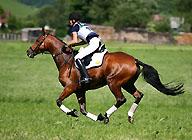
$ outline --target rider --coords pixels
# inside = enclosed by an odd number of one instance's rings
[[[93,52],[98,48],[100,43],[100,39],[97,37],[100,35],[98,35],[85,23],[80,22],[80,15],[77,13],[74,12],[69,15],[70,25],[71,27],[72,25],[72,42],[71,40],[68,44],[68,46],[76,46],[83,45],[88,43],[88,46],[82,51],[78,53],[75,57],[75,62],[79,68],[81,75],[80,83],[89,83],[91,80],[91,78],[90,78],[83,62],[82,61],[83,58]],[[82,41],[78,42],[78,38],[82,39],[80,40]]]

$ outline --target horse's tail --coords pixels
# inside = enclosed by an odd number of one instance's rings
[[[143,67],[143,69],[141,71],[145,81],[151,85],[159,91],[167,95],[176,96],[174,95],[182,94],[184,93],[183,86],[185,84],[179,84],[175,86],[170,86],[171,83],[163,84],[162,83],[160,80],[159,75],[156,69],[155,70],[152,66],[145,64],[142,62],[136,59],[135,61],[137,65],[139,65]]]

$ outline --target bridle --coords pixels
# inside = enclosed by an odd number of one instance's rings
[[[72,48],[70,47],[69,47],[72,51],[70,56],[66,59],[62,54],[64,53],[62,51],[61,53],[52,55],[55,60],[58,56],[62,55],[62,58],[64,61],[63,65],[58,69],[60,70],[63,66],[67,66],[65,65],[69,64],[68,69],[70,69],[69,76],[68,76],[69,78],[71,74],[72,64],[74,60],[74,55],[75,55]],[[33,51],[32,47],[30,47],[31,52],[34,57],[36,55],[40,53],[44,54],[42,53],[46,54],[50,54],[51,53],[47,53],[43,51],[39,51],[40,46],[43,44],[48,35],[49,35],[53,36],[52,35],[48,33],[44,35],[40,35],[44,38],[43,39],[41,42],[37,39],[36,42],[40,42],[36,47]],[[72,59],[70,63],[69,60],[71,59]],[[67,44],[65,43],[64,43],[65,45]],[[45,48],[45,45],[44,46]]]
[[[37,55],[38,53],[37,52],[38,52],[40,47],[43,43],[49,34],[49,33],[45,35],[40,35],[44,38],[43,39],[41,42],[38,40],[36,40],[36,42],[40,42],[34,50],[33,50],[31,46],[30,48],[31,52],[32,50],[33,55]],[[43,53],[41,54],[46,53],[41,51],[40,51],[39,53]],[[44,45],[44,47],[45,47],[45,46]]]

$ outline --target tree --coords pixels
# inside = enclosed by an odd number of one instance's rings
[[[119,0],[116,5],[117,5],[113,12],[112,20],[114,21],[114,24],[117,29],[119,28],[126,27],[140,27],[145,28],[147,24],[151,19],[152,18],[152,14],[156,14],[158,7],[157,1],[155,0],[147,0],[149,1],[143,0]]]
[[[162,15],[170,16],[173,15],[176,9],[175,10],[174,1],[176,0],[169,0],[171,1],[165,0],[157,0],[159,6],[158,9],[158,13]]]
[[[69,9],[69,13],[72,12],[77,12],[79,13],[81,17],[81,21],[88,23],[92,23],[92,17],[89,16],[89,12],[91,9],[91,5],[93,2],[93,0],[80,0],[82,1],[78,0],[71,0],[70,2]]]
[[[185,25],[186,25],[188,29],[186,29],[190,32],[192,32],[192,0],[175,0],[175,4],[176,10],[177,10],[176,15],[182,18],[183,16],[185,20]]]
[[[38,25],[42,27],[46,25],[53,27],[54,27],[55,23],[55,19],[56,13],[53,6],[49,5],[46,6],[40,9],[36,16],[36,18]]]
[[[22,24],[14,15],[10,15],[10,17],[9,17],[7,22],[8,26],[8,30],[9,28],[12,32],[17,30],[20,29],[21,29],[22,25]]]
[[[11,15],[8,20],[8,26],[10,30],[16,30],[17,28],[17,21],[15,16]]]
[[[45,6],[46,5],[54,5],[55,7],[55,0],[16,0],[18,1],[27,5],[28,5],[40,8],[41,7]]]
[[[115,4],[114,6],[115,0],[102,0],[102,2],[99,0],[93,0],[93,1],[90,6],[88,13],[88,15],[92,20],[91,19],[92,23],[97,24],[106,24],[110,23],[110,19],[112,14],[112,10],[115,9]]]
[[[6,15],[5,14],[4,10],[1,5],[0,6],[0,18],[2,18]],[[0,27],[0,30],[5,30],[6,28],[5,24],[3,22]]]
[[[59,36],[63,36],[67,34],[67,25],[70,23],[68,22],[69,8],[70,0],[56,0],[56,6],[55,10],[56,10],[55,20],[55,24],[54,28],[58,29],[57,30],[57,33],[55,33]]]
[[[46,25],[50,26],[52,28],[57,29],[56,35],[57,34],[59,36],[64,36],[66,33],[66,29],[68,22],[67,18],[68,20],[69,8],[69,0],[55,0],[56,3],[54,7],[54,5],[47,5],[41,8],[35,16],[33,16],[33,21],[36,21],[37,25],[41,27],[45,26]]]
[[[5,12],[1,5],[0,6],[0,16],[2,17],[6,16],[5,15],[4,16]]]

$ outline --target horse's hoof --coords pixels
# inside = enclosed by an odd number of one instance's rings
[[[97,120],[102,121],[104,120],[105,116],[100,113],[98,116]]]
[[[134,119],[133,117],[129,116],[128,115],[128,119],[131,124],[133,123]]]
[[[73,117],[79,117],[80,116],[77,110],[75,109],[71,110],[73,111],[67,113],[67,115],[71,115]]]
[[[107,124],[109,122],[109,118],[105,116],[104,119],[104,124]]]
[[[71,116],[75,117],[79,117],[80,115],[76,109],[73,109],[72,112],[73,112]]]

